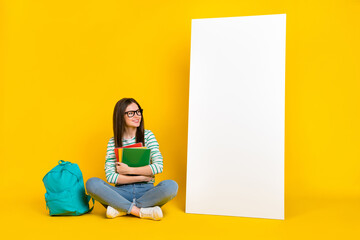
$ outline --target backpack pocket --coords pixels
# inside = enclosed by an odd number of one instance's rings
[[[68,191],[64,191],[60,192],[56,192],[58,193],[50,192],[45,193],[45,197],[46,205],[49,210],[49,214],[52,215],[76,215],[76,210],[73,205],[73,200],[70,192]]]

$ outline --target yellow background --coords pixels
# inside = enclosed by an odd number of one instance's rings
[[[0,6],[1,26],[1,80],[0,84],[1,144],[0,186],[1,190],[1,234],[14,238],[49,238],[53,232],[56,239],[87,237],[91,238],[116,237],[149,237],[153,238],[178,237],[264,239],[358,239],[360,235],[358,230],[360,209],[360,129],[359,125],[360,55],[360,0],[278,1],[255,0],[233,1],[188,0],[180,1],[90,1],[2,0]],[[285,221],[234,217],[185,214],[186,157],[191,28],[191,19],[276,14],[287,13],[286,78],[285,180],[286,198]],[[104,164],[107,142],[112,135],[112,116],[115,103],[123,97],[134,97],[144,110],[145,128],[154,131],[164,158],[164,173],[157,176],[157,181],[170,178],[176,180],[180,187],[178,196],[164,207],[165,218],[159,222],[126,217],[109,220],[104,217],[104,209],[98,202],[93,213],[79,217],[49,217],[45,209],[43,177],[60,159],[78,163],[86,180],[93,176],[104,178]],[[236,204],[224,196],[224,204]],[[227,104],[226,99],[218,99]]]

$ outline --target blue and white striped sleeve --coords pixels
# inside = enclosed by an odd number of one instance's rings
[[[161,154],[159,149],[159,145],[152,131],[148,130],[147,129],[146,140],[146,147],[151,150],[151,154],[150,152],[151,157],[150,159],[151,163],[150,165],[153,175],[158,174],[163,172],[163,158]]]
[[[115,145],[114,138],[111,138],[108,143],[107,147],[107,151],[105,159],[105,173],[107,181],[110,183],[116,184],[117,179],[119,175],[120,174],[116,173],[116,158],[114,150],[115,149]]]

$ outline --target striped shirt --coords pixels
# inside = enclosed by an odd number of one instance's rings
[[[163,158],[159,150],[159,145],[153,133],[149,130],[145,130],[145,147],[151,150],[150,157],[150,165],[153,175],[161,173],[163,170]],[[115,142],[113,136],[109,141],[107,147],[107,153],[105,159],[106,159],[105,164],[105,172],[107,181],[110,183],[116,184],[117,179],[119,175],[116,171],[116,158],[114,150],[115,148]],[[123,146],[127,146],[135,143],[135,136],[131,139],[123,139]],[[155,182],[155,178],[152,178],[151,183]]]

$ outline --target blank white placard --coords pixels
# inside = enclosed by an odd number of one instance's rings
[[[192,213],[237,216],[280,219],[284,219],[284,153],[285,95],[285,54],[286,32],[286,14],[204,19],[192,19],[191,46],[188,134],[186,200],[186,213]]]

